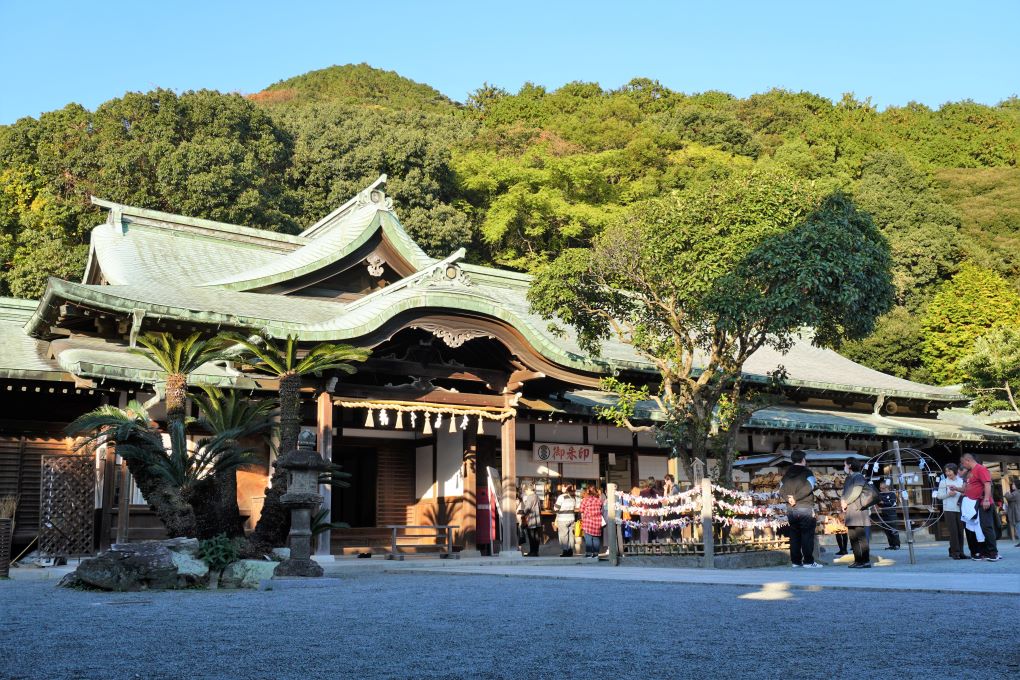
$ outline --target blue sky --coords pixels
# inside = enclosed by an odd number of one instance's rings
[[[365,62],[429,84],[458,101],[486,81],[514,91],[527,80],[553,88],[573,80],[595,81],[614,88],[637,76],[651,77],[674,89],[689,92],[718,89],[742,96],[776,87],[811,91],[835,99],[848,90],[882,107],[916,101],[935,107],[947,101],[967,98],[990,104],[1020,92],[1020,0],[972,3],[936,1],[783,2],[779,0],[748,2],[553,1],[459,2],[388,0],[384,2],[221,1],[215,0],[48,2],[44,0],[0,0],[0,125],[77,101],[90,108],[130,90],[143,91],[158,86],[180,91],[203,88],[250,93],[287,77],[334,64]]]

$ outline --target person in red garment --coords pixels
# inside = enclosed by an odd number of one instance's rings
[[[584,535],[585,557],[597,559],[601,548],[601,542],[603,515],[602,511],[603,501],[599,492],[595,485],[590,485],[585,488],[585,493],[581,503],[581,522]]]
[[[968,470],[964,494],[965,498],[970,499],[976,502],[981,530],[984,535],[984,541],[980,546],[980,554],[983,559],[994,562],[1002,559],[998,553],[996,539],[996,521],[991,484],[991,475],[987,468],[978,462],[972,454],[966,452],[961,458],[961,465]]]

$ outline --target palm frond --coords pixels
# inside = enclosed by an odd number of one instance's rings
[[[286,363],[283,354],[278,347],[266,338],[259,335],[244,336],[237,333],[226,333],[221,336],[235,346],[229,350],[232,356],[249,365],[252,369],[269,375],[280,376],[287,372]]]
[[[130,348],[129,352],[146,357],[167,374],[188,374],[193,372],[205,363],[230,357],[228,350],[233,343],[221,336],[203,339],[200,333],[194,333],[186,338],[179,338],[169,333],[146,333],[138,338],[137,343],[143,347]]]
[[[278,406],[275,399],[250,399],[237,390],[223,390],[217,387],[201,385],[204,394],[193,394],[194,400],[198,403],[201,417],[198,424],[214,433],[219,433],[231,429],[242,428],[244,432],[241,437],[267,431],[272,425],[270,418]]]
[[[350,528],[350,524],[343,522],[327,522],[326,517],[329,510],[322,508],[313,517],[311,523],[311,532],[313,537],[327,530],[336,529]]]

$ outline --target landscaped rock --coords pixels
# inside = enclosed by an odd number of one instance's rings
[[[206,563],[190,554],[182,552],[171,551],[171,557],[177,568],[178,586],[183,587],[201,585],[207,583],[209,572],[209,568]]]
[[[197,557],[198,539],[177,538],[168,540],[117,544],[95,558],[84,560],[76,570],[77,581],[86,586],[105,590],[128,591],[189,587],[203,582],[209,570]]]
[[[250,588],[257,589],[263,579],[271,579],[275,569],[280,563],[274,561],[258,560],[240,560],[230,564],[224,569],[220,582],[220,586],[226,588]]]
[[[272,549],[271,554],[272,557],[277,560],[282,561],[290,558],[291,554],[290,548],[286,547],[277,547]]]
[[[171,556],[170,550],[158,542],[125,544],[118,545],[92,559],[84,560],[76,570],[79,579],[87,585],[105,590],[122,591],[133,591],[153,588],[158,589],[176,588],[177,582],[177,568]]]

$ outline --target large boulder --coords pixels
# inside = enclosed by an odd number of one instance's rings
[[[228,565],[223,571],[220,581],[221,588],[248,588],[259,589],[261,580],[273,578],[275,568],[281,563],[275,561],[259,560],[239,560]]]
[[[188,587],[204,582],[208,569],[197,557],[198,539],[178,538],[169,540],[116,544],[95,558],[84,560],[76,570],[77,581],[88,587],[118,591],[134,591],[152,589],[168,589]]]

